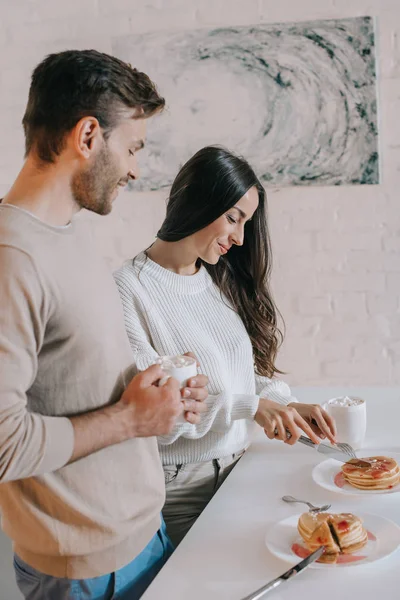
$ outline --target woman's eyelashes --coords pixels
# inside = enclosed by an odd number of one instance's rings
[[[130,156],[134,156],[135,152],[130,149],[129,150],[129,154]]]
[[[235,219],[232,215],[227,214],[226,217],[229,223],[232,224],[237,224],[239,221]],[[253,218],[248,218],[244,223],[244,225],[248,225],[247,224],[252,222],[253,220]]]

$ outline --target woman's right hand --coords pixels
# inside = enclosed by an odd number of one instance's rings
[[[310,426],[297,411],[293,406],[286,406],[265,398],[260,398],[258,409],[255,415],[255,420],[264,430],[268,438],[281,440],[290,445],[295,444],[303,432],[315,443],[319,444],[321,440],[316,434]],[[288,433],[292,434],[289,437]]]

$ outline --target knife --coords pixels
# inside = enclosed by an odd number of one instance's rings
[[[329,457],[344,463],[348,463],[353,464],[360,467],[370,467],[371,463],[358,458],[353,458],[344,452],[338,447],[332,446],[322,443],[318,444],[314,444],[311,439],[305,436],[300,436],[298,441],[306,445],[315,449],[320,453],[329,456]]]
[[[279,586],[282,583],[286,581],[294,576],[298,573],[302,571],[319,558],[323,553],[325,549],[325,546],[322,546],[315,551],[296,565],[278,577],[244,598],[241,600],[258,600],[264,596],[265,594]]]

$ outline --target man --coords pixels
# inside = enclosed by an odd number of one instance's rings
[[[165,103],[148,77],[118,59],[95,51],[68,51],[48,56],[33,72],[27,108],[23,121],[26,140],[26,160],[16,180],[0,206],[0,501],[3,529],[14,542],[17,583],[27,600],[139,598],[168,555],[168,539],[159,515],[164,502],[164,480],[154,436],[169,434],[182,409],[188,422],[197,423],[204,408],[207,378],[199,375],[183,393],[188,400],[182,400],[176,380],[170,379],[163,388],[155,385],[163,373],[157,365],[136,376],[125,328],[119,296],[110,272],[75,230],[73,215],[82,208],[104,215],[110,212],[119,187],[138,177],[137,153],[144,144],[146,119],[162,110]]]

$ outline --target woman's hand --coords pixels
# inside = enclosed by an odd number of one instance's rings
[[[279,439],[290,445],[295,445],[303,431],[314,443],[318,444],[321,440],[315,430],[316,426],[311,422],[314,418],[318,428],[323,426],[323,422],[322,413],[326,413],[319,406],[306,404],[294,403],[287,405],[282,405],[266,398],[260,398],[258,409],[255,416],[256,421],[264,430],[267,436],[271,439]],[[322,431],[328,430],[332,438],[332,434],[330,425]],[[331,418],[327,415],[329,422]]]
[[[334,419],[318,404],[298,403],[292,403],[287,406],[293,407],[310,426],[321,440],[328,438],[329,441],[334,444],[336,443],[336,437],[337,433]]]
[[[192,424],[199,424],[203,413],[205,413],[208,409],[204,401],[208,398],[208,391],[207,387],[208,383],[208,379],[205,375],[199,374],[197,376],[188,380],[186,387],[180,391],[183,399],[184,409],[184,414],[186,421]]]
[[[192,424],[199,424],[203,413],[207,412],[207,406],[204,401],[208,398],[208,391],[207,387],[208,383],[208,377],[199,373],[198,375],[189,379],[185,388],[180,391],[183,399],[185,420]],[[184,354],[195,359],[199,369],[200,365],[196,357],[191,351]]]

